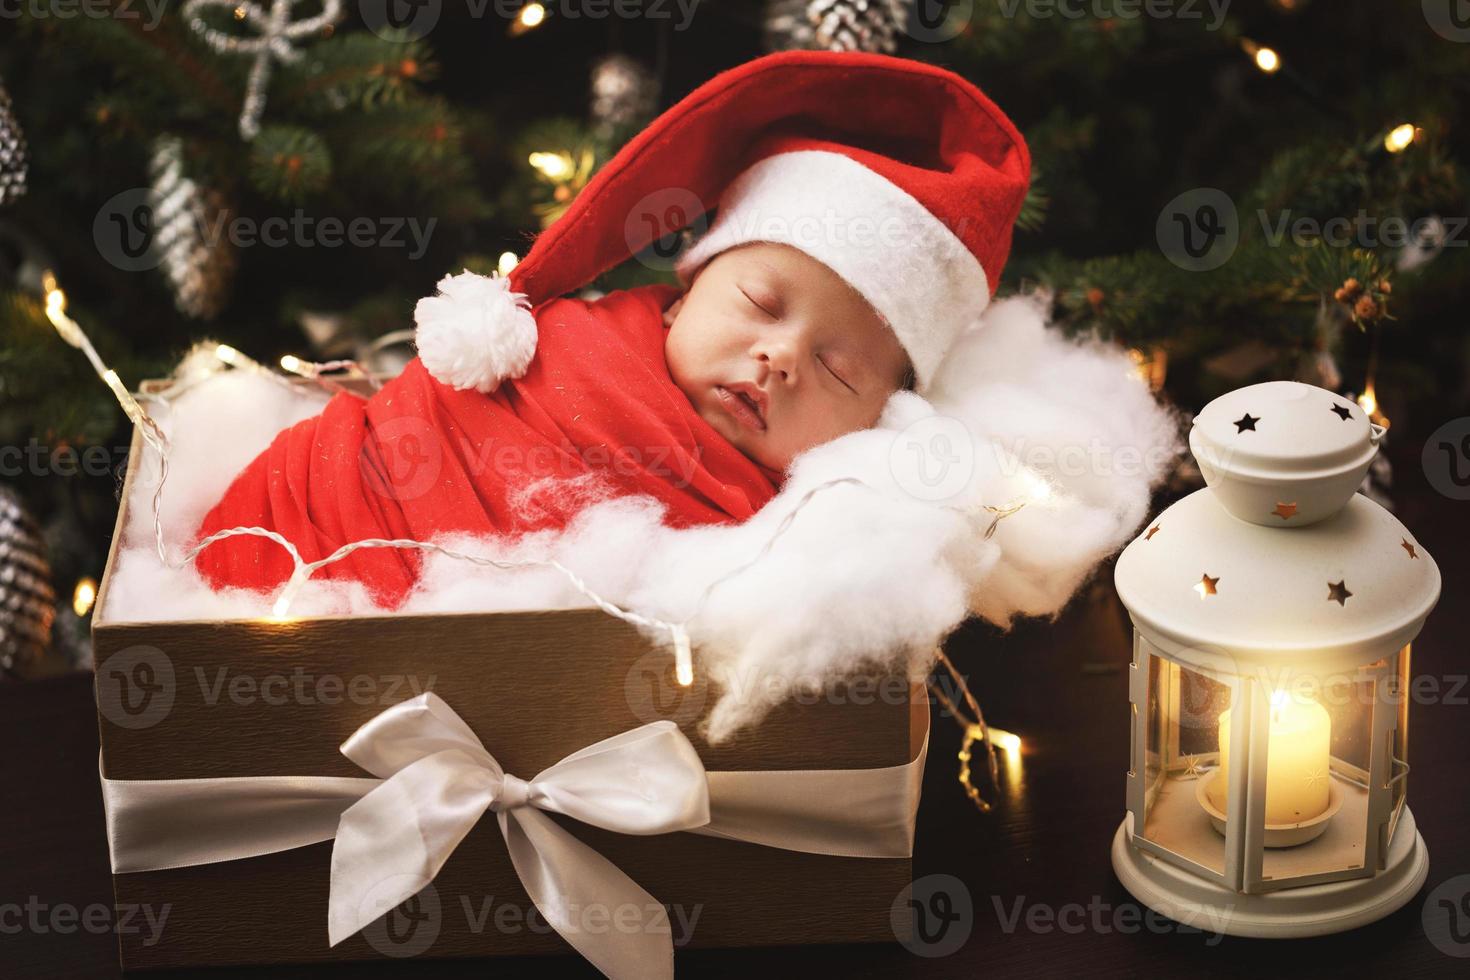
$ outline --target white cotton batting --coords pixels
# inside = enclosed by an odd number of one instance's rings
[[[970,614],[1007,628],[1016,616],[1055,616],[1099,562],[1118,549],[1145,519],[1152,490],[1181,452],[1178,420],[1134,374],[1131,360],[1115,344],[1070,340],[1045,324],[1043,299],[1019,297],[996,302],[957,344],[929,387],[927,399],[906,391],[893,395],[877,427],[850,434],[799,456],[778,496],[745,524],[670,529],[653,498],[627,497],[594,503],[567,528],[508,539],[445,538],[437,543],[490,558],[557,558],[606,599],[645,615],[689,624],[697,663],[719,692],[705,731],[716,743],[753,724],[778,700],[872,668],[924,674],[934,648]],[[233,477],[283,428],[320,410],[325,398],[320,392],[297,393],[249,371],[215,373],[153,411],[174,445],[163,505],[165,540],[174,559]],[[162,568],[154,551],[151,500],[158,468],[150,452],[132,487],[125,535],[100,616],[109,622],[258,617],[270,614],[273,596],[239,590],[213,593],[193,569]],[[589,606],[559,571],[543,568],[507,571],[428,554],[421,583],[399,611],[406,614]],[[359,584],[310,582],[296,598],[292,615],[380,614]],[[716,587],[695,611],[706,587],[757,556],[804,494],[830,481],[849,480],[816,493],[757,564]],[[996,511],[1021,504],[986,537]]]

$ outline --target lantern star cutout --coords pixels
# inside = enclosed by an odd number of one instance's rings
[[[1351,418],[1351,410],[1341,405],[1333,405],[1331,409],[1334,413],[1338,414],[1341,419],[1345,421]]]
[[[1346,599],[1354,595],[1345,586],[1345,580],[1337,583],[1328,583],[1329,592],[1328,601],[1337,601],[1340,606],[1345,606]]]
[[[1195,755],[1191,755],[1184,758],[1185,766],[1184,775],[1187,777],[1197,777],[1201,775],[1204,770],[1200,763],[1200,757]]]
[[[1288,519],[1296,515],[1298,508],[1297,502],[1286,503],[1282,502],[1277,502],[1276,507],[1272,512],[1275,516],[1279,516],[1284,520]]]
[[[1211,577],[1207,574],[1202,574],[1202,578],[1193,587],[1199,594],[1202,599],[1208,596],[1212,596],[1217,594],[1216,587],[1220,577]]]
[[[1407,552],[1411,559],[1417,559],[1417,553],[1415,547],[1405,539],[1401,539],[1401,545]]]
[[[1313,787],[1325,780],[1325,776],[1321,769],[1314,769],[1305,776],[1305,785],[1308,787]]]
[[[1237,425],[1237,432],[1240,433],[1248,430],[1255,431],[1255,423],[1261,420],[1259,417],[1253,417],[1247,411],[1240,420],[1236,420],[1233,424]]]
[[[1144,537],[1145,542],[1150,539],[1160,530],[1160,526],[1156,524],[1148,530]]]

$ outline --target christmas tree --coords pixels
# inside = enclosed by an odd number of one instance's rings
[[[1294,376],[1352,395],[1382,419],[1424,416],[1434,393],[1463,385],[1468,140],[1455,110],[1470,98],[1470,30],[1430,4],[1277,0],[1261,3],[827,0],[688,2],[419,4],[194,0],[141,6],[102,1],[71,17],[42,2],[16,8],[0,58],[0,442],[10,448],[3,477],[40,521],[60,604],[57,644],[80,644],[86,585],[104,566],[130,427],[86,360],[59,338],[48,309],[59,297],[127,384],[165,374],[192,345],[207,336],[271,365],[284,355],[390,372],[403,362],[413,305],[445,272],[507,270],[641,124],[711,75],[769,50],[795,47],[874,50],[942,64],[975,81],[1024,128],[1036,169],[1003,290],[1043,289],[1065,330],[1113,338],[1135,350],[1141,375],[1186,406],[1250,381]],[[669,276],[654,263],[629,262],[596,285],[606,289]]]

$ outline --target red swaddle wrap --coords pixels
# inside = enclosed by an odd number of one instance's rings
[[[663,311],[680,293],[672,286],[656,285],[614,292],[596,301],[552,299],[536,307],[537,352],[523,378],[504,381],[492,394],[455,390],[433,379],[417,358],[370,399],[338,393],[320,414],[286,429],[240,473],[199,527],[197,539],[237,525],[276,530],[296,546],[305,562],[319,561],[346,543],[369,538],[430,540],[451,533],[510,535],[565,527],[577,512],[597,499],[646,493],[667,506],[664,522],[672,527],[743,521],[776,494],[782,475],[746,457],[703,419],[672,379],[665,360]],[[275,589],[289,578],[293,565],[283,547],[259,536],[233,536],[212,544],[199,555],[196,566],[212,588]],[[392,608],[401,605],[418,578],[424,556],[416,549],[364,548],[318,571],[313,578],[360,580],[379,604]]]

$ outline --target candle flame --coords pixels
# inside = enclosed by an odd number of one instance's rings
[[[1363,393],[1356,399],[1359,405],[1373,422],[1386,428],[1389,426],[1389,420],[1380,410],[1377,400],[1373,382],[1371,380],[1366,383]]]

